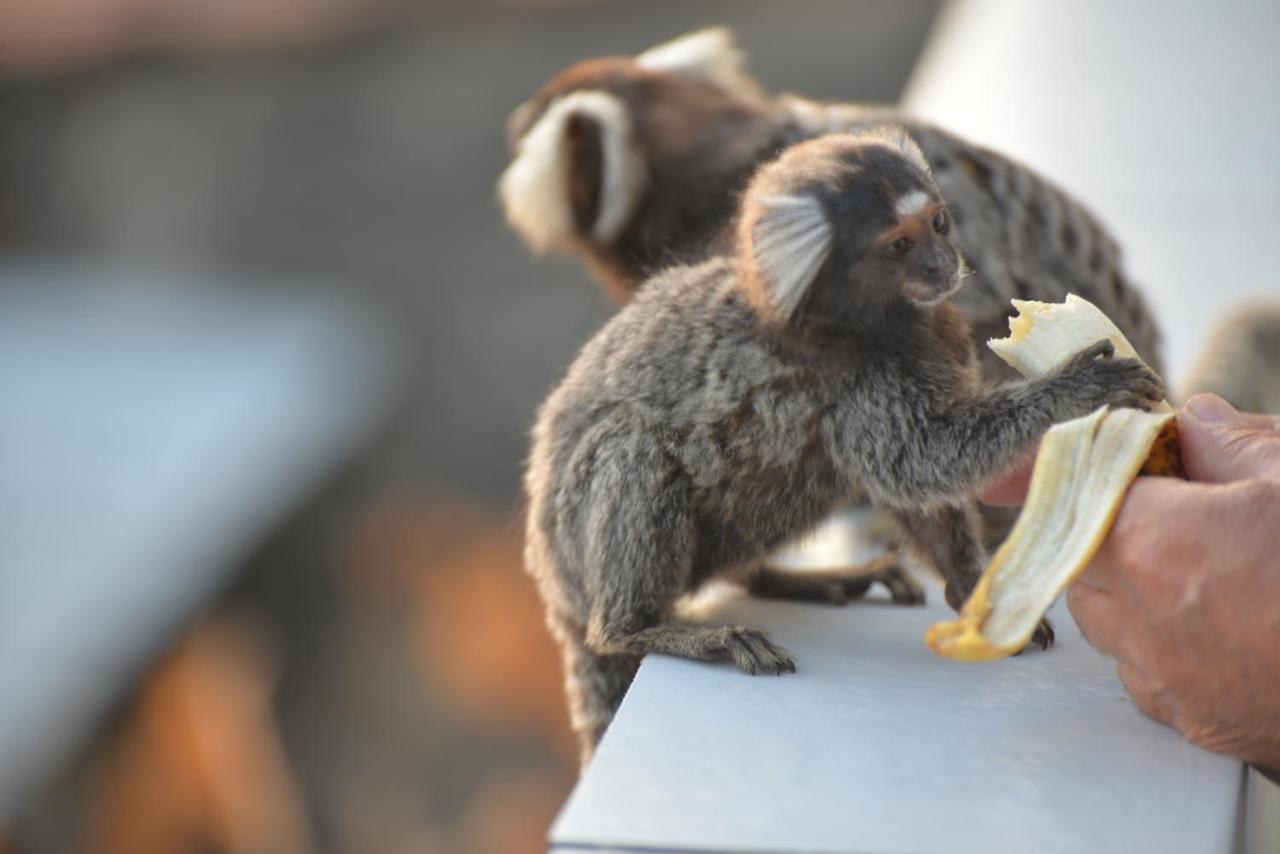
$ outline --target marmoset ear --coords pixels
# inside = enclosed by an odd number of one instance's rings
[[[635,138],[631,116],[622,101],[612,95],[591,89],[572,92],[553,102],[516,143],[517,155],[499,180],[499,195],[508,221],[535,252],[564,248],[576,236],[607,244],[616,237],[636,208],[646,180],[645,160]],[[508,122],[520,121],[520,107]]]
[[[821,202],[811,194],[748,196],[739,225],[739,253],[747,296],[765,320],[777,324],[786,323],[794,316],[832,250],[834,239],[833,227]]]
[[[886,124],[877,127],[860,135],[865,141],[883,144],[893,149],[930,176],[931,170],[922,150],[916,142],[901,125]]]
[[[745,69],[746,58],[732,31],[724,27],[713,27],[693,32],[649,49],[636,57],[637,64],[647,69],[665,71],[713,84],[729,92],[750,97],[761,97],[763,92],[759,84]]]

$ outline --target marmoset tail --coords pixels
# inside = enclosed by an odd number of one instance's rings
[[[985,372],[999,379],[1013,376],[980,342],[1003,335],[1011,298],[1058,302],[1070,291],[1093,302],[1114,320],[1147,363],[1160,370],[1155,319],[1124,272],[1120,251],[1108,232],[1080,204],[1021,164],[889,108],[854,105],[830,105],[788,96],[772,97],[745,71],[743,55],[729,30],[718,28],[697,32],[639,54],[582,61],[557,75],[509,117],[507,133],[515,156],[500,181],[500,196],[509,221],[534,251],[558,250],[579,253],[616,297],[626,300],[649,275],[674,263],[693,263],[729,250],[736,201],[757,166],[799,141],[834,132],[858,132],[888,122],[903,124],[923,149],[953,219],[955,242],[974,272],[955,302],[969,319]]]
[[[983,481],[1007,465],[1053,423],[1108,405],[1144,405],[1164,395],[1158,378],[1137,360],[1112,359],[1109,342],[1098,342],[1048,378],[994,385],[981,382],[968,326],[952,302],[964,270],[947,205],[918,146],[900,128],[883,128],[858,135],[832,135],[794,146],[757,173],[744,195],[729,256],[671,269],[652,279],[585,347],[538,414],[525,481],[529,502],[525,559],[546,603],[549,624],[563,647],[571,715],[586,760],[612,717],[643,655],[651,652],[733,664],[749,673],[786,673],[796,668],[791,656],[756,628],[683,623],[672,614],[677,599],[715,576],[752,577],[769,551],[816,525],[836,508],[863,494],[901,523],[905,545],[946,580],[947,600],[955,607],[968,595],[985,562],[972,494]],[[1045,623],[1034,639],[1046,647],[1053,636]]]

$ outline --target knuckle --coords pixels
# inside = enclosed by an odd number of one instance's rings
[[[1153,541],[1150,515],[1139,501],[1132,506],[1127,502],[1105,542],[1105,556],[1112,570],[1118,575],[1140,586],[1155,570],[1161,560],[1161,550],[1158,543]]]

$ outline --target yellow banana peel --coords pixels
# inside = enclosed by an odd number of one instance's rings
[[[929,648],[941,656],[966,661],[987,661],[1015,654],[1023,648],[1055,599],[1087,565],[1109,532],[1131,481],[1140,473],[1182,475],[1174,411],[1163,401],[1150,412],[1105,406],[1086,416],[1054,426],[1041,440],[1026,501],[1014,528],[994,556],[956,619],[933,624],[924,637]],[[1138,358],[1133,348],[1106,315],[1089,302],[1070,294],[1063,304],[1013,300],[1019,314],[1010,320],[1010,337],[988,341],[991,350],[1025,376],[1035,378],[1056,370],[1076,353],[1104,337],[1113,341],[1116,357]]]

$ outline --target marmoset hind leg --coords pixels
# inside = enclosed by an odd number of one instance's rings
[[[671,618],[675,602],[685,591],[684,579],[688,578],[688,565],[678,566],[676,562],[689,556],[670,549],[671,541],[664,543],[655,539],[651,548],[635,549],[636,543],[632,542],[632,558],[647,553],[652,572],[618,572],[610,575],[608,586],[596,603],[586,634],[586,647],[596,655],[637,656],[655,653],[705,661],[719,661],[731,663],[748,674],[777,674],[796,671],[791,654],[770,640],[761,630],[741,625],[717,626],[678,621]],[[654,585],[656,578],[675,582]]]
[[[925,591],[901,564],[896,551],[889,551],[861,565],[823,570],[786,570],[766,565],[759,568],[748,578],[747,589],[751,595],[763,598],[843,605],[866,594],[874,583],[879,583],[887,589],[893,602],[897,604],[909,605],[924,604]]]
[[[795,672],[794,662],[786,651],[774,644],[759,630],[741,626],[708,626],[670,622],[660,622],[645,628],[631,631],[608,629],[586,631],[570,630],[561,640],[571,721],[579,742],[580,764],[583,768],[588,764],[630,686],[644,654],[652,652],[708,661],[729,661],[750,674]],[[627,651],[601,652],[605,649]]]
[[[565,674],[565,686],[571,723],[579,741],[580,765],[585,767],[622,701],[640,665],[641,657],[625,655],[597,655],[586,648],[584,629],[570,620],[552,618],[553,629],[560,640]]]
[[[581,501],[565,502],[547,531],[576,535],[566,550],[581,554],[581,562],[548,565],[548,571],[574,573],[563,577],[565,585],[576,588],[576,595],[551,612],[550,623],[562,647],[566,672],[566,690],[584,764],[609,725],[644,655],[656,653],[707,661],[727,661],[748,673],[794,673],[795,663],[788,652],[770,641],[762,631],[750,627],[700,625],[671,619],[676,601],[689,590],[692,564],[695,557],[695,520],[679,470],[657,449],[643,443],[618,442],[593,449],[590,482]]]
[[[945,506],[929,510],[898,510],[893,513],[902,527],[902,537],[919,559],[939,573],[945,581],[945,599],[958,612],[980,579],[987,557],[982,545],[982,521],[975,502],[967,501],[958,506]],[[1033,633],[1031,642],[1046,650],[1054,642],[1054,630],[1046,618]]]
[[[601,491],[592,538],[588,551],[599,585],[592,593],[592,608],[586,634],[587,648],[598,655],[640,656],[657,653],[699,660],[730,662],[749,674],[795,672],[794,659],[758,629],[742,626],[710,626],[672,620],[675,601],[688,591],[695,546],[693,516],[686,497],[662,473],[654,471],[653,460],[646,458],[621,467],[629,477],[607,480],[620,487]],[[644,512],[645,519],[636,519],[635,513]]]
[[[592,643],[599,648],[616,649],[624,653],[637,654],[658,653],[697,660],[732,663],[745,673],[776,675],[795,672],[795,663],[789,652],[771,641],[763,631],[745,626],[712,626],[678,622],[661,622],[646,628],[622,632],[608,640]]]

